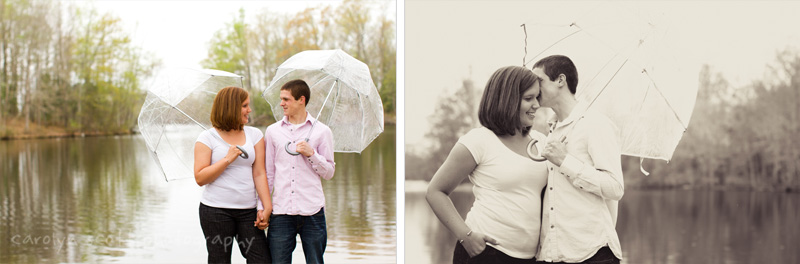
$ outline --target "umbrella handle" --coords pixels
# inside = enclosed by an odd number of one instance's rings
[[[293,156],[296,156],[300,154],[299,152],[296,152],[289,149],[289,145],[293,142],[289,141],[291,142],[287,142],[285,146],[285,151],[289,154]],[[303,140],[307,142],[309,141],[309,138],[307,138]]]
[[[240,150],[242,152],[239,156],[245,159],[247,159],[249,156],[249,154],[241,147],[237,145],[236,144],[236,148]]]
[[[530,141],[527,146],[527,153],[530,158],[535,161],[540,162],[548,160],[544,157],[540,157],[534,156],[535,155],[531,152],[531,148],[532,148],[534,144],[538,142],[539,141],[535,139],[531,141]]]

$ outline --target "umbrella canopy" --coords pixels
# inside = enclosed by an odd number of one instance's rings
[[[522,59],[528,68],[532,67],[534,62],[548,56],[557,54],[569,56],[577,66],[579,79],[576,96],[579,101],[587,102],[587,106],[604,114],[612,120],[618,128],[622,154],[643,158],[670,160],[677,145],[688,126],[698,90],[696,74],[683,67],[678,59],[681,54],[669,44],[668,24],[664,22],[665,15],[654,12],[648,12],[632,7],[623,7],[606,3],[579,17],[561,21],[534,21],[523,26],[527,36],[527,51],[534,56]]]
[[[283,111],[280,105],[280,88],[287,82],[297,79],[302,79],[308,84],[311,90],[311,98],[306,108],[310,114],[316,116],[318,120],[331,128],[334,139],[334,151],[359,153],[383,131],[384,125],[383,106],[376,87],[373,82],[367,65],[344,52],[338,50],[312,50],[300,52],[291,57],[278,67],[275,77],[264,91],[262,95],[272,107],[272,111],[276,120],[281,120]]]
[[[167,181],[193,177],[194,151],[195,141],[201,132],[211,127],[210,116],[213,101],[218,91],[227,86],[233,86],[242,87],[242,77],[231,73],[215,70],[201,70],[178,68],[169,68],[160,71],[153,83],[149,88],[138,118],[138,127],[151,153]]]

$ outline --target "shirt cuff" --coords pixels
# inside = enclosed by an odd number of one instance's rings
[[[567,154],[560,168],[561,174],[569,178],[570,178],[570,182],[578,178],[580,172],[584,165],[580,160],[571,155]]]
[[[305,157],[305,159],[309,162],[312,167],[321,163],[321,159],[323,158],[321,154],[315,150],[313,155],[309,157]]]

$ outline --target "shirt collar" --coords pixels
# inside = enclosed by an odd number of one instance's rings
[[[572,110],[567,117],[563,121],[555,123],[557,127],[560,127],[568,125],[579,119],[585,115],[587,110],[588,106],[583,100],[578,100],[576,104],[573,108]]]
[[[307,111],[306,112],[306,119],[304,123],[301,125],[310,124],[308,123],[313,124],[316,119]],[[293,125],[292,123],[288,121],[288,117],[286,116],[285,115],[281,121],[283,126]]]

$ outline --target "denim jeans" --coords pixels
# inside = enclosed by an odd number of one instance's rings
[[[257,213],[256,209],[237,209],[217,208],[208,206],[201,203],[199,210],[200,222],[205,237],[208,254],[208,263],[231,263],[232,247],[235,240],[238,245],[243,257],[247,260],[247,263],[271,263],[271,258],[266,237],[263,231],[254,226]]]
[[[296,238],[299,233],[307,264],[319,263],[324,263],[323,256],[327,242],[326,220],[323,207],[319,212],[311,216],[291,215],[271,215],[269,227],[267,233],[267,240],[268,240],[273,263],[291,263],[292,259],[292,253],[296,246]]]

